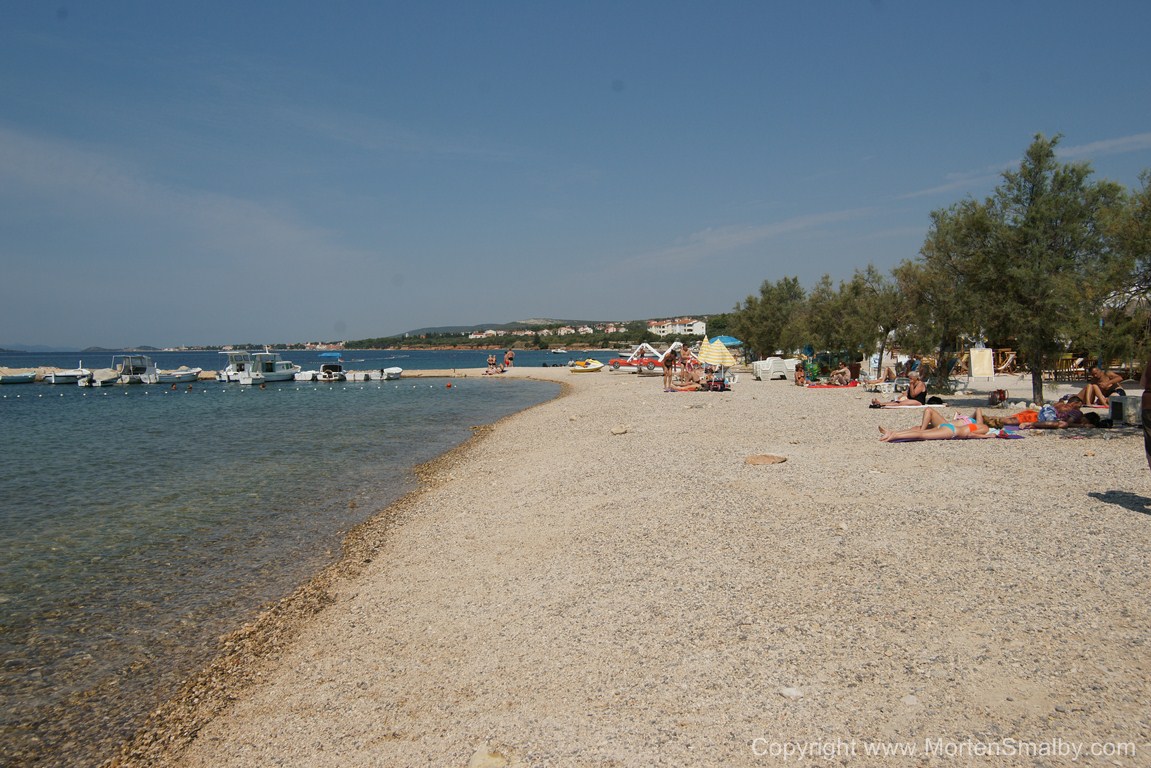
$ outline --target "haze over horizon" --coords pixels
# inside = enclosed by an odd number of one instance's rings
[[[687,307],[725,313],[766,281],[794,275],[808,288],[826,273],[838,282],[870,263],[884,271],[919,253],[932,210],[989,195],[1037,134],[1061,134],[1060,159],[1089,162],[1097,175],[1134,189],[1151,163],[1151,52],[1145,42],[1151,5],[1125,0],[1095,7],[1069,2],[926,4],[880,0],[850,4],[686,3],[343,3],[330,7],[301,2],[161,4],[113,0],[96,4],[15,2],[0,8],[0,346],[39,345],[69,349],[354,339],[389,336],[413,329],[540,317],[627,319],[674,317]]]

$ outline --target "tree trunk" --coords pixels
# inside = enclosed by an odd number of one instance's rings
[[[1032,388],[1033,390],[1032,401],[1040,405],[1044,404],[1043,385],[1043,372],[1041,366],[1037,367],[1030,367],[1032,378]]]

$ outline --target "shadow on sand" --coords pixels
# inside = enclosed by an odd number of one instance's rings
[[[1121,491],[1110,490],[1105,492],[1089,492],[1088,496],[1103,502],[1120,506],[1132,511],[1151,516],[1151,499],[1137,494]]]

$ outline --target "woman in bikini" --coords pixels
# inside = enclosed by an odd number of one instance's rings
[[[927,408],[924,413],[920,426],[899,431],[889,430],[880,425],[881,438],[882,442],[940,440],[986,438],[994,436],[985,422],[981,409],[976,409],[972,418],[956,414],[955,418],[948,422],[935,408]]]
[[[918,372],[913,371],[909,373],[909,382],[908,389],[897,398],[886,402],[876,399],[872,400],[871,407],[896,407],[926,405],[927,396],[926,386]]]

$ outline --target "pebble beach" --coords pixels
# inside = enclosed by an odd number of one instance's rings
[[[562,368],[514,368],[502,376],[552,379],[567,385],[561,397],[504,419],[420,470],[422,487],[351,532],[341,560],[251,624],[223,639],[221,655],[169,702],[110,764],[191,768],[270,766],[773,766],[818,759],[829,765],[1151,765],[1151,478],[1138,428],[1036,431],[1025,438],[881,444],[877,427],[913,427],[921,411],[867,408],[873,394],[855,389],[807,389],[742,373],[730,393],[664,393],[661,378],[606,372],[574,375]],[[986,390],[948,398],[947,412],[987,405]],[[1008,388],[1013,402],[1030,397],[1030,381],[1000,379],[985,388]]]

